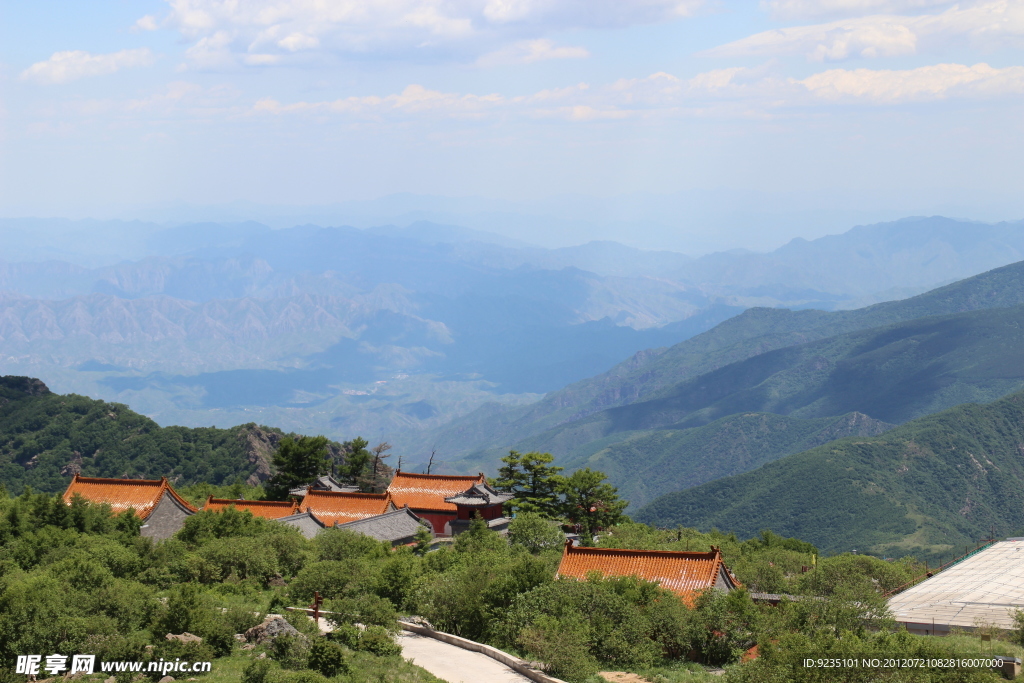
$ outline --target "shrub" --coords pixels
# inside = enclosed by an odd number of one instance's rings
[[[309,647],[308,640],[305,636],[279,635],[271,642],[271,655],[283,668],[292,669],[302,669],[306,667],[309,654]]]
[[[241,683],[269,683],[272,665],[270,661],[265,659],[256,659],[249,663],[243,671]]]
[[[330,528],[320,532],[313,541],[316,553],[321,561],[337,561],[364,558],[384,558],[390,551],[390,544],[380,542],[367,536],[345,529]]]
[[[312,642],[309,653],[308,662],[309,667],[327,677],[332,677],[341,673],[347,673],[349,669],[346,660],[345,649],[340,643],[331,641],[323,637],[318,637]]]
[[[401,646],[396,643],[388,630],[380,626],[369,626],[359,635],[358,649],[382,657],[387,657],[400,655],[402,650]]]

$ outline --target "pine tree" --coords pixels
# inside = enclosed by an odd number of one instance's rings
[[[564,468],[551,465],[555,458],[549,453],[532,452],[523,454],[513,450],[501,460],[504,464],[500,469],[493,486],[501,491],[515,494],[516,498],[507,504],[510,510],[515,511],[536,513],[548,518],[558,518],[562,507],[559,492],[560,483],[563,478],[559,474]]]
[[[278,449],[273,458],[273,463],[278,471],[266,484],[267,497],[273,500],[285,500],[291,489],[312,483],[318,476],[327,472],[330,465],[328,456],[327,439],[323,436],[310,437],[302,436],[297,439],[283,438],[278,445]]]

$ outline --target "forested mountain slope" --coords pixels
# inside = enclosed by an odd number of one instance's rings
[[[604,374],[579,382],[551,394],[538,403],[519,407],[485,406],[430,435],[440,451],[456,456],[474,453],[473,463],[529,438],[557,429],[599,438],[611,432],[594,431],[595,414],[608,409],[639,403],[672,393],[681,383],[757,356],[840,335],[929,316],[1013,306],[1024,303],[1024,261],[989,271],[906,300],[888,302],[850,311],[827,311],[754,308],[723,322],[712,329],[666,349],[644,350]],[[574,448],[585,441],[575,437],[560,445],[554,437],[545,437],[558,456],[568,454],[564,447]],[[839,415],[856,409],[878,419],[893,421],[862,406],[853,406],[827,414]],[[750,407],[739,410],[775,410],[769,406]],[[767,362],[777,362],[784,357],[772,356]],[[650,405],[633,412],[646,412]],[[496,449],[485,457],[486,449]]]
[[[608,439],[613,442],[603,448],[600,440],[586,444],[580,457],[568,456],[561,462],[568,471],[588,467],[606,473],[617,486],[622,497],[630,501],[629,511],[635,511],[660,495],[751,470],[784,456],[800,452],[824,443],[849,436],[876,436],[895,426],[855,412],[836,418],[831,417],[804,419],[767,413],[742,413],[722,418],[705,426],[680,430],[672,429],[632,432],[624,440],[621,433]]]
[[[734,531],[743,538],[764,529],[808,540],[826,552],[861,551],[898,556],[909,552],[925,558],[946,555],[994,532],[996,537],[1015,536],[1024,532],[1024,393],[1017,393],[986,405],[966,404],[910,422],[875,438],[848,438],[777,460],[756,470],[660,497],[634,515],[638,520],[661,526],[683,525]]]
[[[46,492],[62,491],[75,473],[90,476],[159,479],[163,475],[175,483],[184,485],[202,481],[216,484],[231,483],[238,479],[258,483],[270,475],[269,459],[283,433],[253,424],[226,429],[206,428],[164,427],[120,404],[95,400],[80,396],[53,394],[40,380],[24,377],[2,376],[0,380],[0,482],[12,493],[19,493],[27,486]]]

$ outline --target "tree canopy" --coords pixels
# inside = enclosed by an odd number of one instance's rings
[[[286,437],[281,440],[273,459],[277,472],[266,484],[267,497],[276,500],[283,500],[287,498],[289,490],[312,482],[318,476],[328,472],[330,465],[328,454],[328,442],[325,436],[308,437],[302,436],[296,439]]]

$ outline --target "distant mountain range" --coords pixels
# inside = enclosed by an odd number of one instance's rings
[[[1002,325],[1020,312],[969,315],[925,322],[927,317],[958,312],[985,311],[1024,304],[1024,262],[1005,266],[906,300],[879,304],[849,312],[752,308],[704,333],[666,349],[644,351],[606,373],[569,386],[533,404],[515,407],[486,406],[429,435],[443,452],[461,453],[466,461],[452,465],[457,468],[492,467],[506,448],[548,450],[562,457],[583,457],[608,446],[614,433],[643,429],[696,426],[735,412],[767,411],[811,417],[836,416],[854,410],[888,422],[899,422],[967,400],[988,400],[1013,390],[1015,380],[1005,374],[1006,387],[989,389],[990,379],[965,379],[944,364],[955,362],[944,349],[922,342],[964,333],[962,360],[973,361],[968,348],[978,351],[978,345],[994,344],[986,353],[998,353],[1000,343],[1009,343],[1016,330]],[[898,372],[918,373],[963,389],[965,381],[980,393],[956,395],[952,388],[907,385]],[[991,337],[973,337],[966,330],[988,330],[991,324],[1000,329]],[[881,403],[897,396],[916,402],[883,407]],[[883,369],[881,378],[861,375],[877,366]],[[1014,374],[1016,368],[1009,362],[999,372]],[[907,357],[907,347],[913,347],[920,355]],[[910,398],[904,392],[920,392]]]
[[[901,296],[1017,259],[1024,253],[1024,232],[1019,224],[988,225],[940,218],[920,218],[853,229],[844,234],[807,242],[799,239],[770,254],[731,252],[695,258],[671,252],[642,251],[607,241],[560,249],[543,249],[467,227],[426,223],[365,229],[307,226],[273,230],[259,223],[201,223],[168,227],[151,223],[81,222],[35,219],[0,221],[0,290],[0,355],[5,371],[43,377],[60,390],[125,401],[165,423],[220,424],[257,420],[343,438],[362,432],[393,440],[415,462],[436,446],[447,460],[489,448],[501,448],[613,407],[652,398],[668,386],[762,352],[850,331],[949,310],[862,313],[757,309],[728,320],[753,305],[836,308]],[[691,346],[676,344],[729,320]],[[547,392],[555,393],[528,408],[522,407]]]

